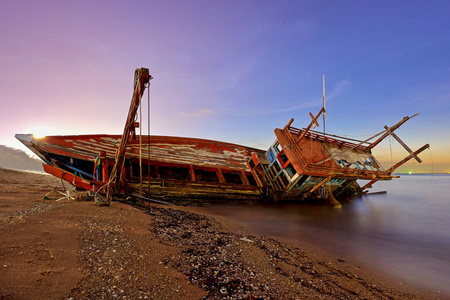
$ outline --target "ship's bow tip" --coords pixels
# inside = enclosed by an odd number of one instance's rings
[[[25,144],[31,143],[33,139],[33,134],[15,134],[15,138],[19,140],[21,142]]]

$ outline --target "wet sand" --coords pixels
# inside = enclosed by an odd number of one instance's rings
[[[122,203],[115,202],[109,207],[95,206],[93,202],[75,200],[66,198],[56,201],[63,196],[55,191],[63,192],[61,181],[47,175],[0,169],[0,299],[98,299],[102,298],[141,299],[220,299],[224,298],[247,299],[412,299],[444,299],[443,295],[439,295],[404,284],[360,266],[353,265],[331,253],[318,252],[307,244],[248,234],[244,228],[225,218],[218,219],[202,214],[202,207],[166,207],[152,204],[148,209],[141,209]]]

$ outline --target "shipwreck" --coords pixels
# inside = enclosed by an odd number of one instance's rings
[[[194,201],[213,200],[242,200],[261,201],[265,200],[326,201],[336,204],[343,200],[363,194],[377,181],[397,179],[394,170],[411,159],[421,162],[418,154],[431,146],[427,144],[414,152],[393,132],[412,117],[405,117],[398,123],[363,141],[347,138],[313,130],[319,126],[318,120],[325,111],[325,104],[315,116],[310,113],[310,121],[306,128],[294,128],[292,119],[282,128],[275,128],[275,140],[266,151],[225,142],[194,138],[147,135],[141,135],[135,130],[142,125],[135,121],[143,95],[152,77],[147,68],[140,68],[135,71],[133,96],[122,135],[83,135],[35,137],[31,134],[15,134],[18,139],[43,160],[43,167],[46,172],[72,184],[77,188],[95,193],[101,201],[109,203],[113,196],[127,197],[131,196],[150,201],[157,200],[173,201],[182,200]],[[393,136],[410,154],[388,169],[383,168],[372,153],[372,149],[388,136]],[[357,180],[367,180],[366,184],[360,186]]]

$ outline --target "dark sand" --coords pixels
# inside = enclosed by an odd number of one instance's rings
[[[62,190],[61,182],[53,177],[39,174],[0,169],[0,299],[199,299],[204,297],[210,299],[407,299],[444,299],[445,296],[417,289],[362,267],[350,264],[329,253],[318,253],[306,245],[300,246],[295,242],[247,234],[244,227],[239,229],[232,220],[216,219],[203,215],[201,207],[167,207],[152,205],[147,211],[126,204],[115,202],[109,207],[98,207],[91,202],[66,199],[55,201],[61,195],[53,192],[49,195],[52,200],[44,200],[44,196],[51,191]]]

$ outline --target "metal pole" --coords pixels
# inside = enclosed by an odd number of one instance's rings
[[[324,135],[324,143],[326,138],[325,135],[325,130],[326,132],[325,125],[326,112],[325,99],[325,77],[323,74],[323,125],[324,129],[323,127]]]

